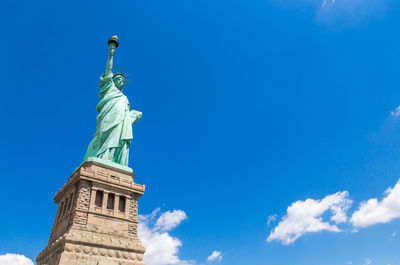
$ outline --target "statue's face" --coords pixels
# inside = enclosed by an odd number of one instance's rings
[[[113,79],[114,81],[114,83],[116,87],[120,90],[122,90],[123,87],[125,82],[124,83],[124,78],[121,76],[117,76]]]

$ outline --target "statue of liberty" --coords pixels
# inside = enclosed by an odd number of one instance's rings
[[[95,161],[112,164],[116,163],[124,166],[128,166],[129,152],[129,148],[132,138],[132,124],[139,120],[142,116],[141,112],[134,110],[131,111],[129,102],[126,96],[122,93],[126,80],[126,76],[122,73],[112,73],[113,63],[113,58],[115,51],[119,44],[117,36],[113,36],[108,40],[109,48],[109,54],[106,65],[106,70],[100,77],[100,93],[99,91],[100,101],[96,108],[98,113],[97,120],[96,132],[86,151],[84,161]]]

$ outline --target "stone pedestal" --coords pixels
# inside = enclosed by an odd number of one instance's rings
[[[137,236],[138,214],[138,199],[144,192],[145,186],[133,183],[134,173],[115,168],[96,162],[85,162],[79,167],[55,196],[54,200],[58,205],[58,209],[48,244],[35,260],[38,265],[73,265],[77,264],[88,265],[144,265],[143,258],[145,250]]]

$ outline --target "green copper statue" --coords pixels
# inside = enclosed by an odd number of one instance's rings
[[[118,40],[117,36],[113,36],[108,40],[109,48],[109,55],[107,61],[105,73],[100,76],[100,93],[99,91],[100,100],[96,109],[98,113],[97,120],[96,132],[86,151],[84,161],[97,161],[112,165],[116,163],[123,166],[128,166],[129,148],[132,138],[132,124],[139,120],[142,116],[141,112],[134,110],[131,111],[129,102],[126,96],[122,93],[126,78],[123,73],[112,73],[113,63],[113,58],[115,51],[118,46]]]

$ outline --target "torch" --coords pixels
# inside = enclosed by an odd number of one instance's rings
[[[114,48],[114,49],[118,47],[119,46],[118,37],[116,35],[112,36],[110,39],[109,37],[108,44],[110,48]]]

